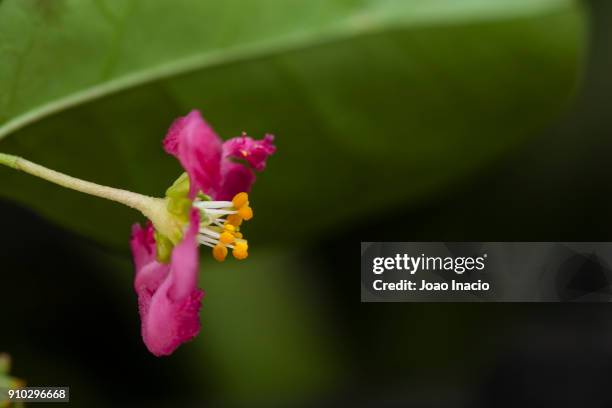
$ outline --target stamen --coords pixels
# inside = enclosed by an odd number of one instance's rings
[[[223,229],[223,228],[225,224],[225,220],[221,219],[217,219],[213,221],[213,225],[211,225],[212,228],[216,228]]]
[[[212,209],[207,209],[209,208],[205,209],[206,214],[217,215],[226,215],[235,214],[238,212],[234,210],[230,210]]]
[[[208,228],[203,228],[198,231],[202,234],[205,234],[218,239],[220,237],[220,233],[219,233]]]
[[[226,232],[228,231],[221,233],[219,240],[222,243],[227,245],[233,243],[235,239],[234,235],[230,232]]]
[[[198,238],[198,242],[204,245],[206,245],[212,247],[219,244],[221,242],[217,239],[215,239],[208,236],[203,235],[199,235]],[[234,248],[234,245],[230,244],[225,245],[230,248]]]
[[[227,215],[227,223],[231,224],[235,226],[239,226],[241,225],[243,220],[241,216],[238,214]]]
[[[228,248],[232,250],[233,255],[237,260],[242,260],[248,258],[248,242],[244,240],[239,228],[243,221],[249,221],[253,216],[253,210],[249,205],[248,194],[243,192],[235,195],[231,201],[198,201],[194,202],[194,206],[198,208],[202,213],[206,221],[201,224],[198,237],[198,242],[209,247],[213,248],[213,257],[218,261],[223,261],[227,258]]]
[[[248,256],[248,244],[244,241],[236,243],[232,252],[233,256],[237,259],[240,260],[246,259]]]
[[[216,245],[213,249],[212,254],[213,252],[213,256],[217,261],[222,262],[224,261],[227,255],[228,251],[226,247],[222,245]]]
[[[238,210],[238,215],[242,218],[247,221],[251,219],[253,216],[253,212],[252,208],[248,206],[244,206]]]
[[[233,197],[232,202],[234,208],[239,209],[246,205],[248,205],[248,195],[246,192],[242,192],[237,194]]]
[[[232,207],[233,203],[230,201],[196,201],[192,204],[198,208],[205,209],[213,208],[211,209],[218,208],[228,208]]]
[[[199,244],[201,244],[207,246],[212,247],[216,246],[217,243],[206,240],[199,238],[198,240]]]

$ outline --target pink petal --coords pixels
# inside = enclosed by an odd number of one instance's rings
[[[137,224],[134,225],[132,231],[131,246],[136,270],[134,286],[137,293],[144,291],[154,292],[161,284],[169,272],[170,266],[156,261],[156,246],[154,238],[154,230],[152,224],[148,223],[146,227],[142,228]]]
[[[243,192],[250,192],[252,184],[255,182],[255,175],[253,170],[261,171],[265,169],[267,158],[275,152],[276,148],[273,143],[274,136],[270,135],[266,135],[263,140],[255,140],[247,136],[243,136],[230,139],[223,144],[223,157],[221,165],[221,182],[219,187],[212,196],[214,200],[231,200],[236,193]],[[244,160],[246,163],[234,160]]]
[[[154,230],[152,225],[150,222],[143,228],[138,224],[134,224],[132,228],[132,233],[130,243],[136,268],[137,271],[152,260],[154,260],[156,255],[156,246],[154,238]]]
[[[220,179],[220,167],[222,148],[222,141],[205,121],[197,110],[193,110],[187,116],[178,118],[171,126],[163,142],[166,152],[177,157],[189,176],[190,182],[190,198],[193,199],[199,191],[208,194],[218,187]]]
[[[241,192],[250,192],[252,184],[255,182],[255,175],[253,170],[242,164],[233,162],[228,159],[223,162],[221,174],[222,182],[220,187],[212,197],[215,200],[230,200],[237,194]]]
[[[255,170],[260,171],[265,169],[267,158],[275,152],[276,148],[274,145],[274,135],[267,134],[262,140],[256,140],[246,135],[230,139],[223,144],[223,158],[230,157],[246,160]]]
[[[190,215],[190,224],[181,242],[173,249],[171,263],[171,273],[170,278],[173,284],[169,293],[173,301],[179,302],[188,296],[197,287],[197,276],[199,268],[199,255],[197,237],[199,231],[200,217],[199,212],[196,208],[192,208]]]
[[[190,224],[181,242],[174,248],[170,265],[161,264],[154,260],[137,271],[135,286],[138,296],[139,310],[142,323],[141,327],[143,340],[150,352],[157,356],[169,355],[181,344],[194,338],[200,330],[199,313],[203,291],[197,288],[197,275],[199,259],[196,237],[199,229],[199,212],[194,209],[191,214]],[[135,261],[143,254],[143,248],[140,244],[146,236],[139,230],[132,242]],[[157,285],[151,284],[154,273],[148,274],[147,267],[157,272],[157,268],[166,267],[166,273],[163,279],[156,281]],[[144,273],[147,279],[140,278]]]
[[[172,283],[167,279],[152,297],[144,296],[139,296],[139,306],[142,322],[142,336],[147,349],[156,356],[171,355],[182,343],[192,340],[200,331],[199,312],[204,292],[195,288],[188,297],[179,302],[172,301],[168,293]]]

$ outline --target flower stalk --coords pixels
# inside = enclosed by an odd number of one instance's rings
[[[2,153],[0,153],[0,164],[13,168],[17,168],[16,166],[17,160],[18,162],[19,157]]]
[[[117,202],[138,210],[142,212],[145,216],[149,217],[153,201],[158,199],[129,191],[110,187],[79,179],[56,171],[37,164],[17,156],[0,153],[0,164],[4,165],[40,178],[69,189]]]

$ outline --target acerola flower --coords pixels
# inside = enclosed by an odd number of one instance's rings
[[[173,122],[163,142],[166,151],[178,158],[185,171],[166,192],[165,198],[151,197],[133,192],[101,185],[66,175],[13,155],[0,153],[0,164],[35,176],[67,188],[123,204],[139,211],[150,220],[144,228],[134,225],[130,243],[136,268],[134,287],[138,297],[139,311],[142,322],[142,336],[146,346],[156,356],[169,355],[181,344],[194,338],[200,330],[199,313],[203,291],[197,288],[197,275],[199,264],[198,243],[211,247],[213,256],[217,261],[224,261],[230,248],[235,258],[241,260],[248,257],[248,243],[240,230],[241,224],[254,216],[247,194],[255,180],[255,171],[263,171],[267,158],[276,151],[273,135],[267,135],[261,140],[255,140],[245,135],[223,142],[202,118],[199,112],[195,110]]]
[[[247,194],[255,180],[254,172],[265,169],[266,160],[275,150],[272,135],[267,135],[261,140],[255,140],[245,135],[223,142],[203,119],[198,111],[192,111],[187,116],[177,119],[172,125],[163,143],[167,152],[177,157],[186,171],[166,192],[166,198],[157,202],[145,213],[151,221],[145,228],[134,225],[131,244],[136,270],[134,286],[137,294],[142,325],[142,335],[147,348],[156,356],[169,355],[181,344],[194,338],[200,330],[199,313],[203,292],[197,288],[198,254],[198,243],[211,247],[213,256],[218,261],[224,261],[230,248],[235,258],[241,260],[248,257],[248,244],[240,231],[241,223],[254,217]]]

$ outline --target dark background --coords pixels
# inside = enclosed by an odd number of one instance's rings
[[[612,377],[612,306],[607,304],[360,304],[357,274],[359,241],[411,240],[458,241],[608,241],[612,240],[612,11],[611,1],[588,1],[591,20],[589,56],[580,92],[571,110],[553,126],[471,179],[410,208],[398,207],[378,217],[332,231],[316,245],[301,249],[300,256],[311,299],[328,323],[318,336],[328,338],[339,346],[334,358],[337,371],[326,390],[297,398],[281,397],[255,398],[245,406],[295,403],[324,405],[379,406],[481,406],[486,407],[549,406],[612,406],[609,384]],[[27,209],[8,202],[0,202],[0,244],[3,254],[1,272],[0,350],[10,352],[14,361],[14,375],[33,385],[71,385],[74,406],[182,406],[200,402],[223,406],[233,391],[221,386],[206,356],[194,363],[186,352],[177,352],[171,359],[157,359],[148,354],[140,342],[138,316],[129,276],[120,277],[109,262],[96,262],[101,258],[127,262],[131,254],[102,246],[50,224]],[[126,283],[118,289],[116,281],[123,279]],[[248,341],[248,333],[241,333],[242,341]]]

